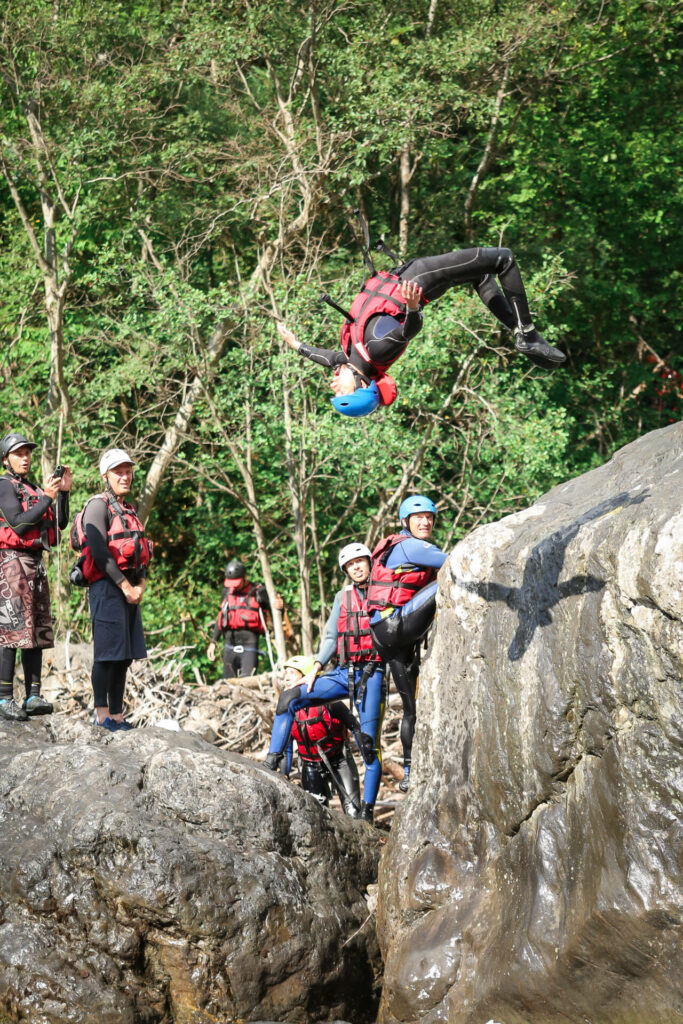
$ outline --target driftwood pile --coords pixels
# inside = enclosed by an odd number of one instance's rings
[[[187,647],[158,648],[150,649],[147,661],[134,662],[129,671],[126,692],[126,717],[135,727],[156,726],[194,731],[208,742],[259,761],[264,759],[267,751],[277,698],[282,682],[276,673],[269,672],[243,678],[207,685],[197,671],[188,670],[186,658]],[[56,715],[92,715],[92,695],[90,681],[92,647],[84,644],[69,644],[68,640],[45,652],[43,694],[55,704]],[[382,733],[383,777],[376,809],[376,821],[380,824],[388,824],[399,801],[403,798],[396,785],[403,775],[400,743],[398,733],[401,717],[401,703],[398,695],[392,691],[385,715]],[[291,779],[298,783],[300,775],[295,757]],[[356,753],[362,779],[362,766]],[[17,694],[24,688],[17,683]]]

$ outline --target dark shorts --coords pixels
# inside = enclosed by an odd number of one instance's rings
[[[90,611],[93,631],[94,661],[119,661],[144,659],[147,655],[140,606],[127,603],[120,588],[106,578],[92,583],[89,589]]]

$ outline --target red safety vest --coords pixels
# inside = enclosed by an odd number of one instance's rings
[[[327,756],[336,756],[342,753],[344,743],[348,735],[346,727],[337,718],[333,717],[328,708],[323,705],[306,707],[296,712],[292,728],[292,734],[297,743],[299,755],[303,760],[321,762],[321,757],[316,747],[317,743]]]
[[[56,516],[51,505],[44,514],[39,523],[25,530],[21,536],[13,529],[0,511],[0,548],[20,549],[38,551],[54,545],[57,540]],[[16,479],[9,477],[21,506],[23,513],[35,506],[44,493],[40,487],[27,481]]]
[[[255,595],[258,585],[245,582],[238,591],[230,591],[222,602],[217,621],[219,630],[245,630],[261,634],[265,633],[261,618],[261,607],[256,599]]]
[[[103,493],[92,497],[75,517],[70,532],[71,548],[82,555],[81,567],[86,583],[90,584],[103,578],[105,574],[98,567],[87,544],[83,521],[84,513],[90,501],[101,500],[105,502],[107,511],[107,546],[118,567],[124,572],[130,570],[139,570],[150,563],[154,544],[144,536],[144,527],[132,505],[107,493]]]
[[[340,666],[343,667],[351,662],[381,661],[380,656],[372,650],[373,640],[370,630],[368,612],[365,602],[361,597],[355,585],[347,585],[341,592],[341,607],[337,627],[338,634],[337,645],[337,653]]]
[[[381,540],[372,553],[371,571],[366,602],[367,612],[382,610],[388,606],[399,607],[407,603],[417,591],[437,578],[438,571],[434,568],[419,567],[411,564],[402,565],[392,568],[387,568],[386,563],[392,550],[397,544],[406,539],[406,534],[393,534]]]
[[[345,321],[340,330],[341,347],[348,358],[354,349],[365,363],[369,364],[377,371],[379,379],[394,361],[400,357],[402,351],[385,363],[379,364],[371,358],[364,341],[364,333],[368,320],[372,317],[383,314],[397,317],[402,323],[406,314],[406,305],[399,297],[401,281],[397,275],[381,271],[366,281],[363,287],[354,300],[349,311],[353,319],[351,323]]]

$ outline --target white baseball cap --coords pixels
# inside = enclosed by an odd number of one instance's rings
[[[122,449],[114,448],[106,451],[100,459],[99,468],[100,473],[103,477],[109,470],[125,463],[135,466],[134,460]]]

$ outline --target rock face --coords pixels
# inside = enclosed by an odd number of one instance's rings
[[[553,490],[527,510],[476,530],[456,547],[441,573],[437,631],[421,675],[413,780],[403,811],[397,816],[380,871],[379,935],[386,963],[380,1021],[481,1024],[491,1018],[509,1024],[656,1024],[681,1020],[680,897],[680,733],[679,693],[683,672],[682,601],[683,559],[683,426],[679,424],[644,437],[618,453],[607,465]]]
[[[299,789],[246,759],[213,748],[194,735],[151,729],[111,734],[76,719],[59,718],[0,724],[0,1016],[41,1024],[204,1024],[237,1020],[374,1020],[380,961],[363,891],[376,879],[379,844],[371,828],[323,809]]]

